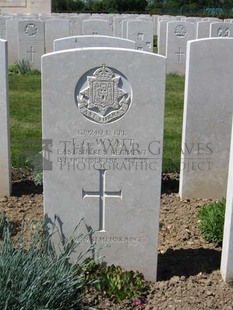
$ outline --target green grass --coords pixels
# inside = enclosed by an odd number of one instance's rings
[[[199,223],[199,227],[202,233],[204,239],[210,242],[214,242],[218,243],[222,242],[223,238],[224,223],[226,202],[225,198],[221,198],[223,199],[205,205],[200,209],[198,213]]]
[[[25,159],[32,154],[41,151],[41,75],[9,75],[9,90],[10,112],[10,123],[11,145],[12,166],[17,167],[21,167],[25,165]]]
[[[25,166],[26,158],[31,157],[31,155],[38,153],[41,149],[41,77],[38,75],[9,75],[10,103],[10,115],[11,137],[11,145],[12,165],[15,167],[20,167]],[[168,75],[166,83],[165,125],[164,144],[164,149],[163,172],[179,172],[181,147],[181,137],[182,127],[183,107],[184,77],[174,75]]]
[[[164,143],[163,166],[163,172],[179,172],[180,168],[181,144],[182,129],[183,113],[184,91],[184,78],[176,75],[168,75],[166,82],[166,93],[165,114],[164,129]]]

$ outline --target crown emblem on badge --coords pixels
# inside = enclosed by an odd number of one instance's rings
[[[78,106],[82,114],[89,119],[96,122],[101,123],[108,123],[118,119],[125,114],[129,107],[131,101],[131,97],[129,93],[119,86],[122,79],[121,77],[116,75],[113,71],[104,64],[96,70],[95,70],[92,76],[87,76],[86,81],[88,85],[86,88],[80,90],[77,99]]]
[[[114,75],[112,71],[113,70],[108,69],[104,63],[101,67],[94,72],[93,76],[99,79],[100,80],[110,80]]]

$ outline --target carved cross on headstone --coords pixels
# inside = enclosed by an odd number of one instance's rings
[[[94,197],[99,198],[99,231],[101,232],[105,232],[105,199],[106,197],[113,198],[122,198],[122,190],[116,191],[117,192],[111,191],[107,191],[105,190],[106,176],[106,171],[108,170],[100,169],[99,172],[100,181],[99,182],[99,191],[86,191],[82,188],[82,199],[87,198]]]
[[[179,51],[174,53],[177,55],[178,55],[178,63],[181,63],[182,61],[182,56],[186,55],[184,54],[186,53],[182,52],[180,47],[179,46]]]
[[[35,49],[34,51],[33,48],[31,45],[30,50],[26,51],[28,52],[26,53],[30,55],[30,61],[33,62],[33,54],[37,54],[36,53]]]

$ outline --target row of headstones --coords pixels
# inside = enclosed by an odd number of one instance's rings
[[[9,54],[9,63],[11,64],[18,60],[28,60],[33,68],[40,70],[41,66],[40,60],[42,55],[53,51],[53,41],[56,39],[70,36],[70,21],[65,19],[48,19],[44,21],[36,20],[26,20],[10,19],[6,21],[6,38],[8,42]],[[141,20],[137,20],[133,21],[128,21],[125,24],[126,33],[125,34],[125,38],[136,42],[136,49],[152,52],[153,50],[153,23]],[[83,35],[102,35],[109,36],[108,26],[109,28],[109,22],[104,20],[87,20],[83,22]],[[14,34],[18,33],[17,39]]]
[[[8,40],[9,60],[9,64],[13,64],[18,60],[28,60],[33,68],[40,70],[41,65],[40,60],[42,55],[53,51],[53,41],[58,38],[81,35],[102,35],[126,38],[136,42],[136,49],[151,52],[153,51],[153,36],[159,30],[159,38],[158,42],[159,48],[159,54],[166,56],[168,60],[167,65],[167,73],[173,73],[184,74],[185,66],[185,46],[187,41],[195,38],[194,29],[198,18],[186,18],[187,22],[192,24],[183,24],[184,17],[177,16],[176,18],[155,15],[151,16],[145,15],[125,15],[117,16],[105,14],[94,15],[82,14],[78,15],[70,14],[51,15],[41,16],[36,19],[36,15],[26,16],[21,16],[20,19],[12,16],[5,16],[0,19],[0,37]],[[176,24],[176,29],[167,30],[170,35],[166,36],[166,32],[167,24],[169,20],[180,20],[180,24]],[[166,41],[166,37],[168,41],[167,44],[162,43]],[[16,40],[15,33],[19,34]],[[173,35],[175,30],[176,36]],[[204,23],[209,23],[205,20]],[[168,47],[166,52],[166,46]]]
[[[53,223],[55,214],[59,216],[62,223],[62,234],[69,235],[79,219],[84,217],[84,223],[80,226],[83,234],[92,232],[81,243],[81,250],[94,243],[98,253],[96,259],[101,257],[100,262],[120,265],[127,269],[140,270],[148,280],[156,280],[159,219],[161,184],[162,152],[166,66],[166,59],[161,56],[127,49],[92,49],[66,50],[43,57],[42,65],[43,79],[43,139],[51,142],[50,159],[53,168],[44,172],[44,181],[45,209],[48,223]],[[188,197],[221,197],[226,195],[227,176],[230,148],[233,90],[232,79],[233,68],[232,61],[233,39],[210,38],[188,42],[188,61],[186,80],[182,151],[182,164],[192,169],[182,169],[180,188],[182,196],[188,190]],[[232,246],[231,240],[233,232],[232,225],[232,209],[226,213],[226,220],[221,270],[225,280],[229,281],[233,279]],[[232,196],[232,183],[233,175],[229,176],[229,189]],[[232,197],[226,202],[232,206]],[[51,73],[56,78],[51,80]],[[60,90],[54,94],[54,89]],[[70,209],[67,215],[67,205]],[[231,170],[233,165],[232,157]]]
[[[82,49],[66,49],[59,53],[53,53],[42,56],[43,142],[46,146],[44,157],[48,165],[44,166],[44,203],[48,222],[53,222],[55,214],[63,221],[62,235],[69,235],[79,219],[84,217],[84,222],[81,228],[83,233],[92,233],[81,241],[81,249],[94,242],[101,250],[101,256],[104,261],[121,265],[127,269],[137,269],[144,273],[146,279],[155,280],[156,276],[159,219],[164,108],[166,61],[164,57],[131,49],[100,48]],[[232,56],[233,39],[212,38],[199,40],[189,41],[187,49],[187,62],[180,181],[180,198],[219,198],[226,195],[231,131],[233,92],[232,78],[233,68]],[[6,42],[1,41],[1,130],[0,168],[1,172],[0,194],[10,195],[10,174],[7,91]],[[222,263],[223,276],[228,280],[233,277],[232,259],[228,259],[232,251],[229,241],[232,238],[231,211],[226,211],[226,218],[229,224],[225,227],[224,252]],[[227,209],[231,210],[232,200],[232,163],[228,182]],[[119,233],[119,222],[122,228]]]
[[[186,52],[187,42],[191,40],[210,37],[233,37],[233,23],[226,22],[208,21],[189,22],[175,21],[169,21],[161,21],[159,25],[158,46],[158,53],[167,57],[167,73],[176,73],[181,75],[185,75],[186,56]]]

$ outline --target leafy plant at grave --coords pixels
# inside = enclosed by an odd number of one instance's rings
[[[42,151],[38,153],[34,156],[31,156],[26,159],[26,164],[31,170],[32,168],[32,174],[33,180],[36,186],[37,185],[42,185],[43,183],[43,166]]]
[[[38,223],[31,237],[30,241],[25,239],[25,232],[32,226],[32,222],[28,226],[22,225],[22,231],[16,240],[11,238],[11,232],[9,223],[5,219],[3,227],[3,239],[0,243],[0,309],[22,310],[41,309],[48,309],[52,310],[59,309],[63,310],[81,306],[86,288],[93,283],[85,277],[85,272],[88,267],[86,261],[81,261],[82,255],[91,254],[93,249],[88,249],[86,253],[80,255],[79,268],[79,272],[77,276],[77,265],[70,265],[68,261],[72,252],[76,251],[80,239],[69,238],[60,249],[59,253],[55,252],[51,239],[52,235],[46,235],[44,228],[43,223]]]
[[[222,198],[222,199],[212,203],[203,206],[199,212],[198,211],[199,225],[200,229],[205,240],[212,242],[216,242],[218,243],[222,242],[223,238],[224,221],[225,215],[225,208],[226,202],[225,198]]]
[[[19,74],[24,75],[28,73],[29,72],[31,72],[31,66],[29,61],[24,59],[20,60],[19,59],[16,63],[18,70]]]
[[[10,66],[9,66],[8,70],[10,74],[26,75],[30,74],[31,75],[39,75],[41,74],[39,70],[33,69],[35,70],[32,70],[31,65],[29,61],[30,60],[21,59],[23,60],[19,60],[14,64]]]
[[[8,71],[10,75],[18,75],[19,73],[18,65],[17,64],[13,64],[8,67]]]
[[[129,299],[134,298],[141,298],[145,293],[147,289],[143,275],[138,272],[130,271],[125,271],[119,266],[112,265],[105,267],[96,264],[95,261],[88,259],[88,268],[86,271],[86,279],[90,281],[97,281],[95,285],[95,289],[110,298],[117,303],[127,298]]]

